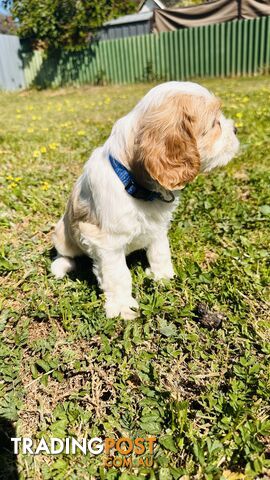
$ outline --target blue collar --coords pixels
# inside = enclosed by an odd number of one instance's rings
[[[152,201],[156,199],[162,200],[167,203],[171,203],[174,199],[173,193],[170,200],[165,200],[161,194],[157,192],[151,191],[139,185],[135,179],[132,173],[123,165],[111,155],[109,155],[109,159],[112,167],[116,174],[123,184],[127,193],[133,197],[137,199],[148,201]]]

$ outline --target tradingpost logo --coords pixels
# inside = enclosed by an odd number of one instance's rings
[[[108,437],[104,439],[98,437],[78,439],[71,437],[67,437],[62,439],[54,437],[48,439],[42,438],[38,440],[27,437],[13,437],[11,440],[13,444],[15,454],[22,453],[23,455],[27,454],[34,455],[57,455],[63,453],[70,455],[74,455],[78,453],[85,455],[90,454],[94,456],[104,454],[103,463],[106,468],[117,467],[121,467],[142,466],[149,467],[153,466],[153,457],[155,445],[157,441],[155,436],[146,438],[140,437],[131,438],[127,437],[123,437],[116,439]]]

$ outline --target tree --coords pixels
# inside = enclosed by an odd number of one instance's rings
[[[6,34],[15,35],[17,32],[17,28],[12,18],[12,17],[5,15],[0,14],[0,34]]]
[[[101,27],[103,23],[111,18],[130,13],[136,9],[136,0],[130,0],[125,1],[117,0],[4,0],[0,1],[4,7],[9,8],[13,17],[18,23],[18,34],[22,37],[40,43],[48,48],[58,48],[63,47],[67,49],[78,49],[85,45],[97,29]]]

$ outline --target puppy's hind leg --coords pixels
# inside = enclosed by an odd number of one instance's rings
[[[57,257],[53,262],[51,266],[51,271],[55,278],[60,279],[64,277],[68,273],[75,270],[76,265],[73,259],[75,257],[82,254],[81,250],[77,246],[73,244],[67,232],[64,221],[64,217],[62,217],[56,226],[52,237],[54,245],[57,251]]]
[[[56,257],[56,258],[52,263],[51,267],[51,271],[54,276],[57,280],[62,278],[68,273],[75,270],[76,266],[75,262],[72,258],[66,257],[60,255]]]

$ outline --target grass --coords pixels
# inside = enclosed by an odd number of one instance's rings
[[[214,479],[232,480],[270,477],[269,366],[270,341],[267,297],[270,199],[269,201],[270,80],[266,77],[249,79],[210,80],[202,82],[222,98],[225,112],[237,120],[242,148],[242,154],[225,168],[200,177],[185,189],[170,232],[170,240],[177,277],[167,285],[155,284],[144,275],[144,255],[136,255],[131,258],[135,296],[140,300],[141,316],[136,321],[108,320],[104,317],[103,302],[86,260],[80,262],[78,274],[59,282],[50,275],[52,229],[64,209],[72,185],[93,148],[106,139],[115,120],[130,110],[148,89],[149,85],[71,88],[52,91],[1,94],[0,143],[1,169],[0,249],[1,321],[0,416],[16,428],[17,436],[40,437],[127,436],[157,436],[153,467],[136,469],[104,468],[102,456],[92,457],[81,455],[18,455],[19,479],[157,479],[161,480]],[[226,316],[221,328],[208,330],[195,320],[194,309],[200,301]],[[3,450],[0,478],[12,478],[12,458]]]

